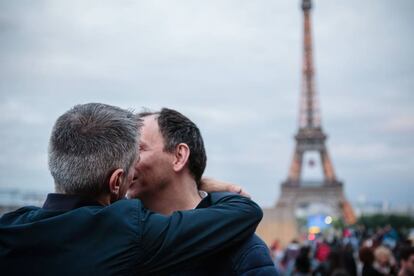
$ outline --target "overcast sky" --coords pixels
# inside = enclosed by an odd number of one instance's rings
[[[101,102],[135,109],[169,107],[182,112],[198,124],[204,137],[208,155],[207,175],[242,184],[262,206],[273,206],[279,194],[280,184],[286,178],[294,147],[293,135],[297,132],[302,55],[302,14],[298,0],[285,0],[149,1],[84,1],[12,1],[0,0],[0,188],[19,188],[27,190],[53,191],[53,181],[47,169],[47,145],[52,126],[57,117],[77,103]],[[338,178],[344,182],[346,195],[352,202],[364,198],[370,201],[388,200],[393,203],[414,203],[414,16],[414,0],[319,0],[314,2],[312,17],[316,72],[316,86],[320,99],[323,129],[329,136],[327,144]]]

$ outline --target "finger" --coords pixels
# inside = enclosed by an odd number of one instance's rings
[[[250,194],[249,194],[245,191],[242,189],[239,194],[246,197],[251,198]]]
[[[231,192],[236,193],[240,193],[242,191],[242,187],[234,184],[229,184],[228,190]]]
[[[250,194],[249,194],[240,186],[239,185],[231,184],[230,188],[229,186],[229,191],[232,192],[237,193],[241,195],[246,197],[251,198]]]

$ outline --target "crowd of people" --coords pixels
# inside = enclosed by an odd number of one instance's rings
[[[297,240],[292,240],[283,251],[278,241],[274,242],[271,247],[272,256],[276,267],[280,275],[319,275],[354,276],[358,275],[367,276],[394,275],[405,276],[414,275],[414,249],[412,241],[403,236],[390,226],[386,226],[375,230],[376,231],[368,230],[363,227],[352,228],[347,228],[338,233],[330,232],[330,235],[320,235],[313,240],[307,240],[300,242]]]

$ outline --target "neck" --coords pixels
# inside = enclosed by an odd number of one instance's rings
[[[101,195],[94,197],[89,197],[93,200],[94,200],[104,206],[107,206],[111,204],[111,195],[109,194],[101,194]],[[59,186],[55,184],[55,193],[62,194],[68,194],[62,190],[58,188]]]
[[[109,195],[101,195],[96,198],[97,202],[98,202],[103,205],[106,206],[110,205],[111,203],[111,196]]]
[[[177,177],[173,182],[168,185],[162,190],[150,195],[147,195],[141,198],[141,199],[144,204],[144,206],[152,211],[166,215],[168,215],[178,210],[188,210],[193,209],[201,202],[201,198],[198,192],[197,186],[195,180],[191,177],[185,176],[183,177]]]

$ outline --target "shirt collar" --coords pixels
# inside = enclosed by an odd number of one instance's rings
[[[211,204],[210,200],[210,196],[207,192],[200,190],[199,189],[199,194],[202,199],[198,205],[197,205],[195,209],[204,208],[206,208],[210,206]]]
[[[89,197],[77,195],[59,194],[53,193],[48,194],[45,202],[42,208],[48,210],[58,210],[65,211],[74,209],[79,208],[85,206],[104,206],[93,199]]]

